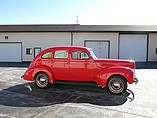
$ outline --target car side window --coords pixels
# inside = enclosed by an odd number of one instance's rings
[[[57,50],[59,51],[55,51],[54,56],[54,58],[58,59],[57,58],[59,59],[68,58],[68,51],[64,50]]]
[[[72,59],[89,59],[89,55],[85,52],[81,51],[75,51],[73,52],[72,53]]]
[[[42,57],[42,58],[46,59],[47,58],[51,58],[52,56],[52,52],[47,52],[43,54]]]

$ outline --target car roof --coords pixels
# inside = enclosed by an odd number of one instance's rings
[[[91,50],[91,48],[80,46],[54,46],[56,47],[52,47],[45,50],[51,50],[64,49],[82,49]]]

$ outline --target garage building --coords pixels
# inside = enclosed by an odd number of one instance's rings
[[[0,62],[25,62],[30,61],[40,52],[45,49],[49,47],[58,46],[84,46],[93,48],[98,58],[122,59],[130,59],[134,60],[138,62],[157,62],[157,26],[141,26],[129,25],[131,26],[125,25],[89,25],[69,24],[64,25],[0,25]]]

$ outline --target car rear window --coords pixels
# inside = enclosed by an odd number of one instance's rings
[[[52,52],[47,52],[43,54],[42,57],[42,58],[46,59],[44,58],[51,58],[52,56]]]

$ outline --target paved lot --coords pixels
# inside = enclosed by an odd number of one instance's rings
[[[0,117],[9,118],[26,118],[30,117],[37,118],[44,118],[42,117],[51,118],[103,118],[107,117],[112,118],[119,118],[117,117],[126,118],[153,118],[157,117],[157,94],[156,90],[157,84],[157,69],[137,69],[136,75],[139,79],[139,85],[129,85],[129,90],[123,95],[116,96],[111,94],[104,88],[89,86],[64,85],[54,85],[50,86],[50,88],[42,90],[37,88],[33,83],[29,83],[21,79],[20,76],[24,73],[27,68],[25,67],[0,67]]]

